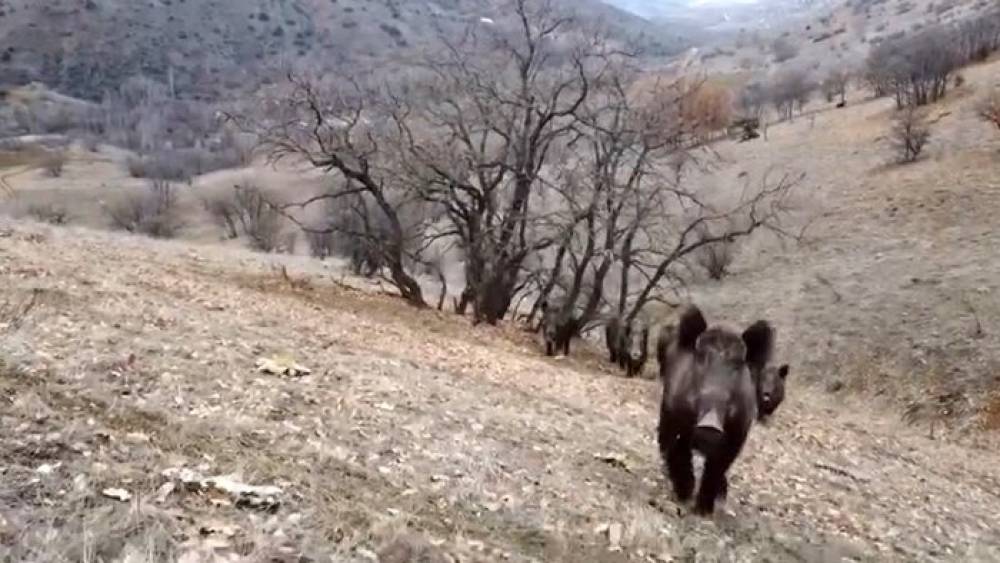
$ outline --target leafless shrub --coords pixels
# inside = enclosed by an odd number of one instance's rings
[[[246,157],[237,152],[211,152],[205,149],[192,148],[186,149],[158,151],[148,155],[128,158],[127,165],[129,173],[132,177],[188,182],[195,176],[221,169],[228,168],[242,164],[242,159]]]
[[[831,71],[822,84],[822,89],[827,101],[832,102],[838,97],[841,104],[846,103],[846,94],[847,88],[851,80],[851,75],[849,71],[845,69],[839,68]]]
[[[768,101],[768,91],[765,85],[758,82],[750,82],[740,92],[737,99],[738,106],[742,114],[747,117],[755,119],[759,121],[762,117]]]
[[[53,151],[48,153],[44,156],[41,164],[42,168],[49,177],[58,178],[62,176],[65,165],[68,159],[66,153],[62,151]]]
[[[898,113],[893,122],[889,137],[889,141],[897,153],[898,163],[909,163],[914,161],[919,157],[930,138],[931,134],[926,118],[920,110],[914,107],[908,107]]]
[[[239,211],[236,206],[235,197],[230,193],[210,196],[202,198],[202,205],[209,216],[223,232],[223,240],[229,240],[238,238],[240,233],[239,230],[240,225],[238,217]]]
[[[27,144],[22,139],[16,138],[6,138],[0,139],[0,151],[11,152],[19,152],[23,151],[27,148]]]
[[[979,103],[978,110],[979,116],[985,121],[992,124],[1000,130],[1000,88],[995,88]]]
[[[281,211],[267,199],[260,188],[252,184],[236,185],[231,191],[207,196],[202,199],[202,205],[213,221],[223,232],[223,238],[229,240],[244,237],[251,248],[265,252],[273,252],[283,248],[294,248],[294,240],[290,240],[287,233],[281,238],[284,221]]]
[[[771,48],[775,62],[780,63],[786,62],[794,58],[798,55],[798,47],[786,38],[782,37],[777,39],[772,43]]]
[[[157,238],[173,238],[183,225],[178,209],[178,202],[175,188],[170,182],[163,180],[156,180],[151,182],[143,189],[123,195],[105,209],[113,228],[143,234]]]
[[[712,280],[721,280],[728,275],[730,267],[735,258],[735,242],[730,240],[723,239],[719,241],[710,243],[701,247],[696,254],[695,258],[697,263]]]
[[[986,60],[993,53],[1000,49],[1000,8],[990,13],[967,19],[957,26],[955,33],[955,42],[964,62],[978,62]]]
[[[283,224],[283,218],[281,212],[267,199],[259,188],[251,184],[245,184],[234,188],[234,207],[236,214],[236,220],[242,233],[246,238],[250,247],[256,250],[264,252],[273,252],[278,248]]]
[[[792,119],[796,109],[801,113],[809,101],[816,86],[809,78],[808,74],[804,70],[792,69],[778,74],[768,88],[768,97],[776,112],[784,119]]]
[[[53,203],[36,203],[28,206],[26,212],[29,216],[38,221],[55,225],[65,225],[68,221],[68,213],[65,207],[59,204]]]
[[[324,231],[310,230],[305,233],[307,242],[311,256],[318,259],[323,260],[334,255],[336,246],[335,241],[335,233],[328,231]]]
[[[24,133],[35,134],[59,134],[66,133],[79,126],[80,118],[78,114],[69,108],[61,105],[46,103],[37,103],[35,104],[15,106],[13,113],[14,120],[19,129]]]

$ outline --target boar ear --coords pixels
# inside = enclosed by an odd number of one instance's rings
[[[680,319],[676,331],[676,337],[680,348],[686,350],[693,351],[698,338],[707,328],[707,323],[703,315],[698,307],[691,305],[685,310]]]
[[[787,364],[782,364],[778,369],[778,374],[780,378],[784,380],[787,376],[789,372],[789,365]]]
[[[774,330],[766,320],[759,320],[748,327],[742,334],[742,338],[746,346],[746,362],[752,369],[759,370],[763,370],[771,358],[774,341]]]

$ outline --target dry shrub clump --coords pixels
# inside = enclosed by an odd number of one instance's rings
[[[931,132],[925,116],[921,111],[914,107],[907,107],[899,113],[893,121],[889,137],[889,141],[897,153],[897,160],[901,163],[908,163],[916,161],[919,157],[930,138]]]
[[[993,89],[981,102],[978,109],[978,113],[983,120],[995,126],[1000,130],[1000,87]]]
[[[62,176],[68,159],[64,151],[49,152],[43,158],[41,164],[42,168],[49,177],[58,178]]]
[[[157,238],[173,238],[184,225],[178,209],[178,199],[176,189],[169,181],[156,180],[149,183],[145,188],[121,195],[117,200],[105,208],[113,228],[139,234],[143,234]]]

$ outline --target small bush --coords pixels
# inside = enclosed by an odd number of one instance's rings
[[[65,165],[68,159],[65,153],[61,151],[47,153],[42,162],[42,168],[49,177],[58,178],[62,176]]]
[[[978,110],[979,116],[985,121],[994,125],[1000,130],[1000,88],[996,88],[990,93],[980,102]]]
[[[795,58],[798,54],[798,48],[788,40],[784,38],[779,38],[772,43],[771,48],[775,62],[781,63]]]
[[[295,240],[286,235],[281,237],[284,223],[282,213],[270,203],[259,188],[250,184],[236,186],[233,191],[203,199],[201,203],[211,218],[223,230],[223,238],[229,240],[244,237],[251,248],[265,252],[274,252],[280,248],[294,248]]]
[[[730,241],[720,241],[704,245],[697,251],[696,258],[697,262],[711,279],[716,280],[721,280],[728,275],[730,267],[735,258],[734,243]]]
[[[173,238],[183,225],[178,212],[178,202],[175,188],[170,182],[163,180],[153,180],[144,189],[124,195],[105,209],[113,228],[143,234],[157,238]]]
[[[237,221],[251,248],[265,252],[272,252],[277,249],[282,228],[282,215],[264,196],[260,189],[255,186],[249,184],[242,186],[237,186],[235,190],[234,205]]]
[[[68,223],[68,213],[64,206],[52,203],[42,203],[29,205],[26,211],[28,215],[37,221],[47,223],[54,225],[63,225]]]
[[[315,258],[322,260],[333,256],[336,250],[335,237],[332,232],[318,231],[306,231],[306,239],[309,247],[310,255]]]
[[[231,240],[239,237],[239,222],[238,213],[233,196],[227,194],[222,196],[203,198],[202,205],[211,218],[223,231],[223,240]]]
[[[923,149],[930,139],[931,133],[925,117],[921,112],[914,107],[908,107],[901,111],[893,121],[889,139],[897,154],[898,163],[910,163],[918,159]]]
[[[241,148],[233,146],[215,152],[196,148],[165,150],[141,157],[128,158],[127,165],[129,174],[135,178],[144,178],[182,182],[189,182],[193,177],[217,170],[243,165],[250,156]]]

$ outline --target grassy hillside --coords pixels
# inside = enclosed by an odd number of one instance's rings
[[[882,41],[915,33],[930,26],[968,21],[995,8],[995,4],[980,0],[837,0],[828,2],[782,3],[768,2],[732,9],[725,24],[710,29],[725,35],[702,47],[702,55],[706,68],[713,72],[753,71],[759,73],[773,72],[778,68],[796,68],[813,72],[819,80],[827,70],[833,68],[859,68],[871,47]],[[776,49],[777,42],[784,45]]]

